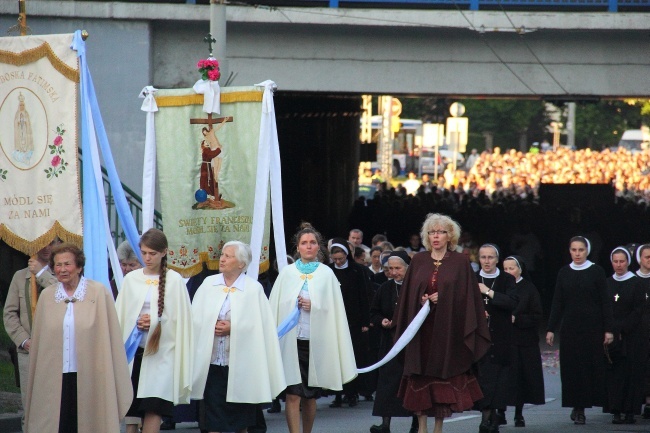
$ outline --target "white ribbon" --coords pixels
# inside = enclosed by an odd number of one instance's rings
[[[271,210],[273,222],[276,253],[279,271],[287,265],[282,202],[282,192],[281,169],[279,146],[273,98],[273,91],[278,87],[273,81],[269,80],[255,85],[264,88],[258,155],[253,221],[251,232],[251,240],[252,260],[247,270],[247,276],[257,280],[262,245],[270,176],[271,196]]]
[[[158,110],[154,96],[157,91],[153,86],[145,86],[140,93],[138,97],[144,99],[141,110],[146,112],[146,124],[145,147],[143,171],[142,206],[142,230],[144,232],[153,227],[155,203],[156,153],[155,114]]]
[[[400,337],[395,343],[389,352],[385,355],[383,359],[373,365],[356,370],[360,374],[372,371],[384,365],[393,359],[413,338],[417,333],[430,311],[430,302],[426,302]]]
[[[207,113],[213,113],[220,114],[220,87],[218,81],[205,80],[201,79],[194,84],[193,89],[196,93],[204,95],[203,111]]]
[[[111,267],[118,290],[122,289],[123,275],[113,240],[109,222],[106,200],[99,200],[104,223],[106,246]],[[103,179],[95,126],[93,116],[89,115],[87,120],[88,124],[90,148],[90,161],[86,162],[92,164],[95,180],[95,186],[100,197],[105,197],[105,192],[103,184]],[[89,102],[86,100],[87,108],[87,113],[92,113]],[[109,285],[105,287],[112,296],[112,292]]]

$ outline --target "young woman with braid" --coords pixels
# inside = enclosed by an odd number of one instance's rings
[[[128,339],[136,326],[143,334],[139,347],[131,364],[134,399],[127,416],[142,418],[142,433],[159,433],[162,416],[173,416],[173,405],[189,403],[192,380],[190,356],[192,349],[192,324],[190,299],[182,277],[176,272],[167,268],[167,240],[162,230],[150,229],[141,236],[140,247],[145,267],[131,272],[125,277],[122,289],[116,300],[116,307],[124,341]],[[137,433],[137,424],[127,424],[127,433]]]

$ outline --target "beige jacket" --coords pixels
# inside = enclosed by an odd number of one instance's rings
[[[78,433],[115,433],[120,431],[120,421],[125,415],[134,397],[126,356],[112,296],[106,287],[94,281],[87,280],[86,293],[84,300],[74,303],[75,336],[77,363]],[[30,355],[30,369],[27,393],[27,403],[25,421],[25,431],[29,433],[58,433],[61,398],[63,359],[63,322],[67,307],[66,302],[55,302],[56,284],[45,289],[40,296],[35,317]]]
[[[20,353],[26,353],[28,352],[21,348],[22,343],[31,337],[32,320],[31,313],[31,305],[30,280],[31,274],[27,267],[16,272],[13,277],[8,292],[3,313],[3,320],[6,331]],[[37,283],[39,287],[39,293],[43,288],[58,282],[48,267],[37,279]]]

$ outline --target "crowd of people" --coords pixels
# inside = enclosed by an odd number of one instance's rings
[[[471,243],[457,222],[444,214],[429,214],[405,247],[395,247],[384,234],[373,236],[371,247],[363,244],[363,231],[354,228],[346,238],[325,239],[307,223],[295,234],[291,263],[281,269],[268,290],[244,273],[253,256],[249,246],[234,240],[223,245],[219,273],[188,282],[167,266],[167,240],[163,232],[153,228],[142,235],[139,246],[144,266],[138,267],[129,248],[119,248],[124,281],[115,301],[110,289],[83,276],[85,255],[75,244],[53,242],[31,259],[28,267],[16,273],[4,310],[4,326],[19,350],[27,432],[117,432],[123,418],[128,432],[159,432],[164,417],[174,417],[175,407],[198,401],[201,408],[199,427],[205,432],[254,431],[263,420],[261,405],[274,401],[276,413],[283,399],[289,433],[311,433],[316,419],[316,399],[332,395],[331,408],[357,405],[360,397],[373,402],[373,414],[382,421],[369,427],[371,433],[389,433],[392,417],[412,417],[411,433],[426,433],[428,417],[434,418],[434,433],[442,433],[444,419],[459,411],[476,410],[482,414],[478,433],[497,433],[506,420],[506,407],[514,407],[514,426],[525,427],[524,404],[545,404],[539,335],[546,328],[546,343],[552,347],[559,334],[563,407],[571,408],[570,419],[577,424],[586,424],[585,409],[596,406],[612,414],[613,424],[633,424],[638,414],[650,419],[650,303],[650,244],[615,247],[608,256],[613,275],[588,259],[594,251],[588,236],[574,236],[568,243],[570,262],[558,271],[547,326],[543,322],[542,297],[527,269],[527,259],[521,255],[505,255],[495,242]]]

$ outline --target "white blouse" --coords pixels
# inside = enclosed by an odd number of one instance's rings
[[[63,301],[67,303],[66,311],[63,322],[63,364],[62,373],[72,373],[77,372],[77,365],[76,342],[75,333],[74,306],[75,302],[83,302],[86,291],[86,279],[82,276],[72,297],[67,296],[62,283],[59,283],[55,294],[55,302],[59,303]]]

